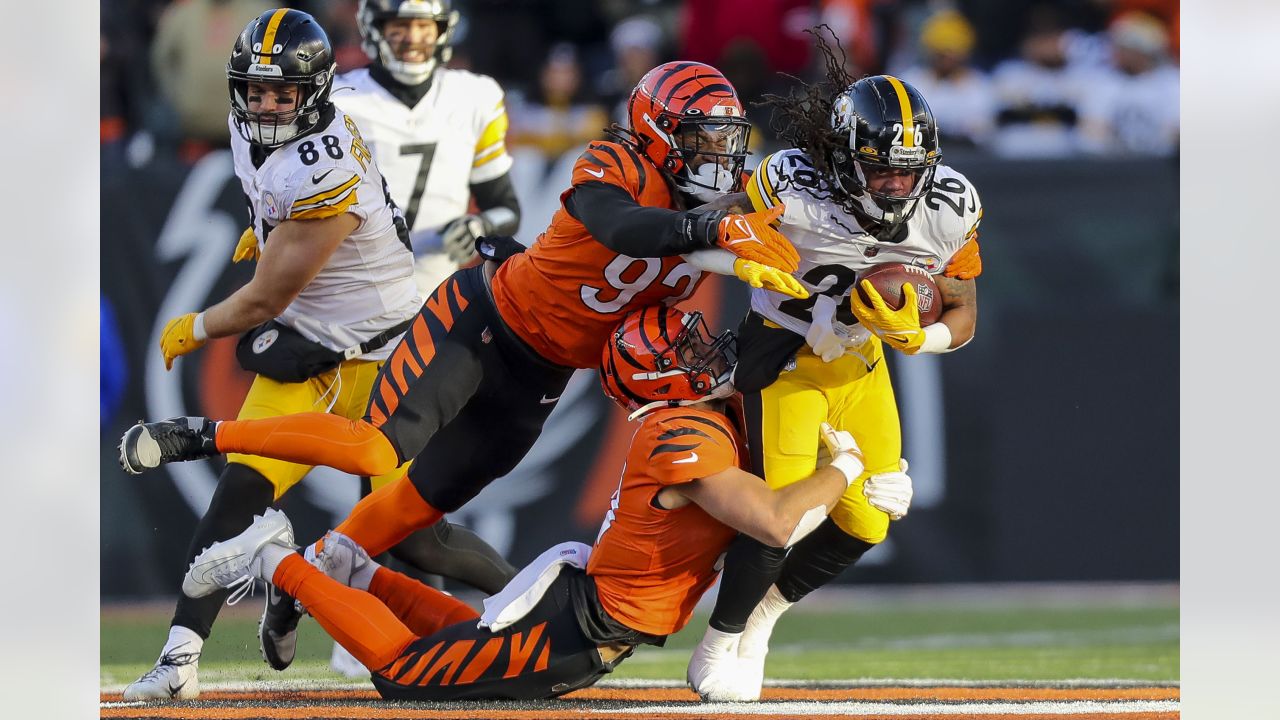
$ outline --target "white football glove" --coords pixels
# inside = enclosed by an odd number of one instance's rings
[[[873,474],[864,482],[864,493],[870,505],[888,514],[892,520],[899,520],[907,514],[913,494],[911,479],[906,473],[909,465],[905,459],[900,459],[900,471]]]
[[[805,338],[806,342],[823,361],[829,363],[841,357],[845,351],[844,341],[834,330],[834,318],[838,303],[831,296],[819,295],[812,308],[811,315],[812,319]]]
[[[864,468],[862,452],[851,434],[843,430],[835,430],[829,423],[823,422],[820,427],[820,434],[832,459],[830,465],[840,470],[845,476],[847,485],[851,485],[862,473]]]
[[[450,260],[460,265],[467,263],[477,257],[477,253],[475,249],[475,239],[486,234],[488,230],[486,221],[478,215],[463,215],[447,223],[441,230],[442,245]]]

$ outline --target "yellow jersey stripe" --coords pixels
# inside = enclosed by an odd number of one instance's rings
[[[918,145],[913,119],[913,111],[907,93],[903,84],[898,78],[887,75],[885,77],[894,89],[898,97],[902,116],[904,133],[903,138],[904,147],[914,147]]]
[[[765,195],[760,188],[760,183],[754,178],[747,184],[746,191],[752,206],[755,211],[762,211],[771,209],[773,205],[770,198]]]
[[[505,144],[501,143],[496,146],[475,157],[472,167],[474,168],[479,167],[501,157],[505,152]]]
[[[263,37],[262,43],[259,54],[259,64],[270,65],[272,61],[273,48],[275,43],[275,38],[280,24],[284,16],[289,12],[289,8],[282,8],[275,11],[269,21]]]
[[[493,144],[503,142],[509,125],[507,114],[503,110],[499,115],[489,122],[475,144],[475,155],[484,154]]]
[[[353,177],[339,186],[330,190],[324,191],[308,197],[299,199],[294,202],[294,207],[313,204],[320,203],[341,195],[349,189],[354,187],[360,182],[360,175],[353,175]]]
[[[758,168],[757,173],[760,177],[761,187],[765,192],[766,196],[776,202],[777,198],[776,192],[769,177],[768,166],[774,154],[770,154],[763,159]]]
[[[336,203],[316,206],[306,209],[293,211],[289,216],[288,220],[305,220],[322,219],[342,214],[348,211],[350,207],[358,201],[356,191],[352,190],[347,196]]]

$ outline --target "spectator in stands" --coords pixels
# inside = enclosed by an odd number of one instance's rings
[[[1108,31],[1111,47],[1111,67],[1100,73],[1082,109],[1082,138],[1088,151],[1096,153],[1171,156],[1177,151],[1179,127],[1179,71],[1168,59],[1168,36],[1165,26],[1157,19],[1144,13],[1132,12],[1115,18]]]
[[[151,47],[151,66],[161,97],[176,113],[180,131],[187,142],[183,153],[190,159],[216,146],[224,146],[228,143],[226,59],[227,52],[248,20],[274,7],[272,3],[261,0],[187,0],[169,5],[161,15]]]
[[[628,121],[627,104],[631,91],[647,71],[662,62],[666,40],[663,30],[654,20],[641,16],[625,19],[616,25],[609,36],[609,43],[615,65],[600,76],[597,93],[610,111],[610,120],[625,125]]]
[[[513,102],[510,115],[511,124],[507,137],[507,145],[536,147],[549,157],[555,157],[568,150],[579,147],[589,141],[601,137],[608,120],[606,110],[597,103],[584,100],[582,71],[574,45],[561,44],[553,47],[542,67],[537,94],[527,100]]]
[[[994,129],[995,97],[991,82],[987,75],[972,65],[970,60],[976,41],[975,29],[962,14],[953,10],[944,10],[929,17],[921,27],[920,44],[925,63],[902,71],[902,78],[915,86],[928,98],[930,107],[937,119],[943,141],[947,146],[982,144]]]
[[[1078,118],[1087,90],[1087,73],[1068,63],[1064,41],[1064,27],[1055,7],[1043,3],[1033,9],[1029,17],[1028,28],[1021,42],[1021,57],[1004,61],[995,68],[993,79],[997,100],[996,123],[1000,130],[998,143],[990,146],[996,154],[1009,157],[1063,157],[1079,152]]]

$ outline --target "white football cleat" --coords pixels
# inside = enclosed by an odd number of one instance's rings
[[[263,579],[261,553],[266,546],[275,545],[292,550],[296,548],[292,526],[284,513],[274,509],[267,509],[262,516],[256,516],[251,526],[235,537],[215,543],[200,553],[192,562],[183,580],[182,589],[185,595],[194,598],[205,597],[220,588],[235,588],[227,604],[233,604],[252,590],[255,580],[271,581],[269,577]]]
[[[183,645],[179,645],[160,657],[154,667],[124,689],[122,698],[126,701],[155,700],[191,700],[199,697],[199,686],[197,674],[200,652],[182,652]]]
[[[770,585],[765,595],[750,615],[738,646],[739,672],[737,684],[740,695],[743,700],[758,700],[761,694],[764,678],[764,670],[770,637],[777,621],[785,611],[795,604],[786,600],[778,590],[776,585]]]
[[[738,668],[738,649],[741,633],[726,633],[709,627],[704,636],[692,653],[686,676],[687,684],[706,702],[736,702],[754,698],[745,698],[739,685]]]
[[[372,565],[374,562],[366,551],[348,536],[331,530],[323,536],[322,548],[310,561],[313,566],[332,579],[344,585],[352,586],[352,576]]]
[[[335,642],[333,648],[330,665],[332,671],[349,678],[369,678],[371,673],[363,664],[341,645]]]

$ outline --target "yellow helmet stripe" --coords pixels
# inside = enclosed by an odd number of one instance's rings
[[[918,145],[913,120],[913,111],[905,88],[902,82],[896,77],[884,75],[897,94],[903,119],[904,134],[903,139],[904,147],[914,147]]]
[[[289,12],[289,8],[280,8],[274,12],[268,23],[266,30],[264,34],[259,54],[259,64],[270,65],[272,60],[273,49],[278,28],[284,16]]]

